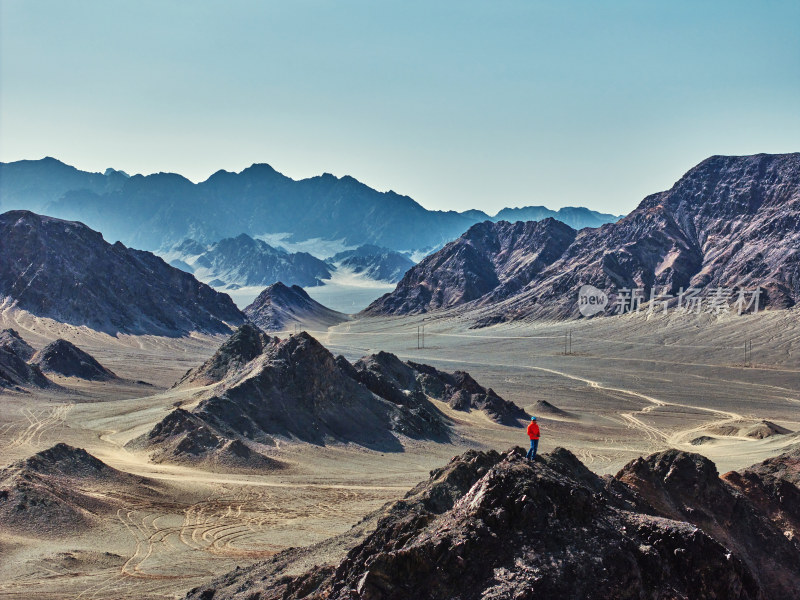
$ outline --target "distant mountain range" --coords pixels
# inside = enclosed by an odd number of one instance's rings
[[[282,175],[266,164],[255,164],[239,173],[219,171],[201,183],[195,184],[180,175],[165,173],[129,176],[123,172],[111,169],[102,174],[81,171],[52,158],[0,163],[0,210],[25,209],[69,220],[78,220],[102,232],[109,240],[119,240],[127,245],[148,250],[167,250],[188,237],[209,244],[244,233],[254,238],[269,234],[286,234],[286,242],[300,242],[314,239],[339,241],[348,248],[371,244],[396,251],[423,252],[438,249],[477,222],[507,218],[538,218],[550,216],[565,220],[575,227],[594,226],[618,218],[579,208],[550,211],[541,207],[506,209],[493,218],[481,211],[429,211],[409,197],[392,192],[379,192],[348,176],[339,178],[328,174],[297,181]]]
[[[329,266],[323,261],[305,252],[290,253],[281,248],[274,248],[263,241],[254,239],[245,233],[233,238],[226,238],[208,246],[192,239],[184,240],[160,255],[173,266],[194,274],[197,278],[217,288],[224,287],[231,289],[243,286],[267,286],[279,281],[286,281],[288,285],[313,286],[321,284],[321,280],[331,278]]]
[[[326,262],[335,270],[343,269],[351,271],[356,274],[363,275],[371,279],[396,283],[401,280],[404,275],[415,263],[406,255],[398,252],[372,245],[363,245],[353,250],[343,251],[329,258]]]
[[[617,222],[622,216],[596,212],[584,207],[565,207],[555,211],[542,206],[529,206],[518,208],[505,208],[490,219],[494,222],[505,221],[511,222],[522,221],[539,221],[549,218],[553,218],[566,224],[577,230],[587,227],[596,228],[608,223]]]
[[[0,298],[35,315],[75,325],[83,325],[112,334],[118,333],[180,335],[193,331],[216,333],[230,333],[230,325],[240,325],[245,318],[228,296],[217,292],[191,275],[169,265],[152,253],[128,248],[121,243],[110,244],[97,232],[82,224],[38,215],[28,211],[10,211],[0,215]]]
[[[472,226],[463,236],[426,258],[407,273],[394,292],[379,299],[366,309],[367,314],[406,314],[448,309],[474,312],[479,323],[487,324],[533,316],[578,317],[577,290],[588,283],[611,296],[605,314],[615,311],[624,290],[638,289],[646,302],[652,292],[659,302],[677,302],[681,292],[696,288],[709,295],[731,292],[733,301],[741,290],[749,307],[754,290],[761,288],[760,307],[788,308],[800,301],[800,153],[779,155],[713,156],[689,171],[669,190],[646,197],[632,213],[616,223],[579,231],[550,218],[536,223],[483,223]]]
[[[227,238],[212,244],[205,244],[193,239],[187,239],[158,254],[172,266],[193,274],[196,278],[218,289],[232,290],[247,286],[268,286],[278,282],[284,282],[289,286],[297,285],[305,287],[322,285],[337,272],[347,275],[355,275],[374,280],[396,283],[415,263],[405,254],[372,245],[364,245],[352,250],[340,252],[324,261],[306,252],[289,252],[281,247],[275,247],[245,234],[232,238]]]

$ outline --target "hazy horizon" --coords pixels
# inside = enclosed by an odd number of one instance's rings
[[[376,189],[408,195],[427,208],[458,211],[477,209],[493,214],[505,206],[584,206],[600,212],[626,215],[648,194],[667,189],[684,173],[707,156],[790,152],[800,150],[800,39],[794,30],[800,19],[800,5],[792,2],[646,5],[634,2],[559,4],[514,1],[488,5],[480,3],[394,3],[254,2],[136,3],[111,5],[96,1],[9,0],[0,4],[0,160],[6,162],[50,156],[89,172],[111,167],[131,173],[176,172],[196,182],[221,169],[238,172],[253,163],[266,163],[295,180],[322,174],[349,175]]]

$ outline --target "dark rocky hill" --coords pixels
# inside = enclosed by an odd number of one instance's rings
[[[312,299],[302,288],[296,285],[289,287],[280,281],[264,289],[252,303],[244,309],[244,315],[264,331],[280,331],[297,324],[313,329],[318,328],[326,328],[348,320],[348,316],[328,308]]]
[[[443,441],[449,440],[449,430],[443,417],[425,397],[385,397],[375,394],[352,375],[355,368],[342,358],[337,359],[314,338],[303,332],[282,340],[271,338],[248,323],[231,337],[212,358],[197,370],[188,374],[178,385],[194,382],[211,385],[202,401],[190,411],[176,410],[171,413],[148,434],[134,441],[134,446],[150,448],[157,456],[168,456],[181,443],[183,447],[204,448],[213,452],[229,441],[276,446],[276,439],[317,444],[351,443],[386,451],[402,451],[401,435],[416,439]]]
[[[481,324],[532,316],[577,316],[577,293],[582,285],[592,285],[611,296],[605,315],[616,311],[620,289],[641,289],[646,301],[652,292],[671,295],[673,305],[682,289],[697,288],[712,296],[721,288],[748,292],[762,287],[760,307],[784,308],[794,306],[800,297],[800,153],[780,155],[714,156],[694,167],[669,190],[646,197],[636,210],[616,223],[555,236],[538,268],[517,271],[515,264],[540,253],[544,237],[524,246],[506,234],[515,227],[503,223],[478,225],[409,271],[393,293],[378,300],[367,309],[368,314],[409,314],[468,304],[463,310],[474,310]],[[737,294],[728,298],[734,311]]]
[[[245,234],[241,234],[233,238],[227,238],[212,244],[198,252],[202,244],[194,240],[185,240],[165,254],[171,264],[189,272],[206,282],[214,281],[215,288],[225,285],[242,286],[267,286],[279,281],[284,281],[291,285],[314,286],[331,277],[328,265],[323,261],[305,252],[290,253],[282,249],[274,248],[263,241],[255,239]]]
[[[52,447],[0,470],[0,530],[18,534],[31,534],[41,537],[63,538],[78,535],[99,524],[125,505],[120,495],[131,494],[138,496],[158,494],[157,484],[148,479],[121,472],[107,465],[82,449],[59,443]]]
[[[551,218],[540,222],[485,222],[474,225],[457,240],[448,244],[440,251],[428,256],[406,273],[395,290],[372,303],[364,312],[368,314],[411,314],[449,308],[472,302],[481,303],[497,302],[517,293],[530,281],[560,257],[575,239],[576,232],[566,225]]]
[[[55,373],[68,377],[75,377],[86,380],[101,381],[116,379],[116,375],[110,370],[104,367],[89,354],[64,339],[59,339],[50,343],[34,355],[31,362],[36,365],[45,373]]]
[[[45,376],[37,365],[28,363],[33,354],[33,348],[22,339],[17,332],[11,329],[0,331],[0,389],[11,389],[22,391],[29,387],[40,388],[54,388],[58,387]]]
[[[24,389],[30,387],[43,388],[54,387],[54,385],[41,371],[36,365],[29,365],[26,361],[11,350],[5,347],[0,347],[0,388]]]
[[[19,334],[15,329],[6,329],[1,331],[0,332],[0,346],[5,347],[13,351],[18,356],[28,362],[33,356],[35,351]]]
[[[402,404],[412,398],[418,404],[424,402],[427,396],[447,403],[453,408],[460,411],[481,410],[492,420],[510,426],[520,426],[519,419],[526,419],[530,416],[515,404],[500,397],[491,388],[486,389],[475,381],[468,373],[461,371],[446,373],[428,365],[412,362],[403,362],[393,354],[381,351],[364,357],[355,362],[351,370],[343,357],[336,358],[343,370],[362,383],[374,393],[395,403]]]
[[[206,385],[219,382],[228,376],[240,372],[246,365],[264,352],[267,346],[278,343],[280,339],[271,337],[259,328],[251,323],[245,323],[234,332],[217,350],[212,357],[198,367],[189,371],[175,386],[187,384]]]
[[[773,496],[744,493],[718,476],[712,463],[700,456],[671,450],[632,462],[615,477],[599,477],[587,469],[569,451],[559,448],[530,464],[519,447],[504,454],[470,451],[431,473],[431,478],[410,491],[405,498],[376,513],[377,524],[338,562],[300,574],[290,572],[292,549],[266,563],[235,571],[189,593],[187,599],[332,600],[453,600],[553,598],[560,599],[722,598],[741,600],[796,597],[800,586],[798,526],[775,518],[778,500]],[[766,467],[772,476],[797,490],[780,468]],[[777,465],[794,460],[789,454],[772,460]],[[745,470],[753,480],[763,481],[757,470]]]
[[[12,211],[0,215],[0,295],[12,298],[18,307],[36,315],[75,325],[84,325],[113,334],[120,332],[142,334],[181,335],[191,331],[230,332],[229,324],[239,325],[245,318],[227,295],[218,293],[192,276],[170,266],[151,253],[128,248],[120,243],[108,244],[99,233],[80,223],[64,221],[24,211]]]
[[[362,245],[354,250],[342,251],[326,260],[333,267],[339,269],[347,269],[357,274],[362,274],[372,279],[396,283],[401,280],[403,276],[415,263],[406,255],[386,248],[382,248],[374,245]]]

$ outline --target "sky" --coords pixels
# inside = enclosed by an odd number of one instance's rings
[[[543,205],[553,208],[578,205],[616,214],[628,213],[645,195],[669,188],[682,174],[709,155],[800,152],[800,2],[795,1],[513,1],[319,0],[249,1],[157,0],[0,0],[0,161],[54,157],[84,170],[122,169],[129,173],[177,172],[197,182],[220,169],[239,171],[253,163],[266,163],[296,179],[322,174],[350,175],[375,188],[409,195],[427,208],[449,210],[481,209],[492,214],[507,206]]]

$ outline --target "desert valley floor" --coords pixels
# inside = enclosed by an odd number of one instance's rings
[[[4,532],[0,540],[0,598],[174,598],[220,574],[264,559],[285,548],[309,545],[346,532],[367,514],[400,497],[436,467],[468,448],[504,449],[526,443],[525,430],[496,424],[479,412],[463,413],[437,402],[437,407],[453,421],[453,443],[407,441],[403,452],[380,452],[353,445],[319,446],[288,442],[268,451],[290,465],[288,469],[260,474],[235,474],[150,462],[147,454],[124,445],[151,428],[176,406],[190,407],[197,402],[196,390],[170,389],[176,380],[211,356],[224,338],[204,336],[180,338],[112,336],[33,317],[10,307],[0,312],[0,329],[13,328],[36,349],[59,336],[74,342],[124,379],[94,383],[58,377],[59,392],[0,392],[0,444],[3,466],[61,442],[83,448],[112,467],[152,481],[148,487],[128,486],[112,492],[120,508],[99,526],[68,537],[54,533],[43,539]],[[614,473],[635,456],[671,447],[702,453],[715,461],[720,472],[748,466],[800,441],[800,396],[800,312],[796,309],[742,316],[630,315],[560,323],[513,323],[475,330],[459,318],[426,318],[423,349],[418,332],[423,317],[375,318],[350,321],[324,331],[308,331],[330,350],[352,360],[381,349],[449,371],[466,370],[483,385],[539,416],[543,434],[540,453],[564,445],[597,473]],[[744,345],[752,339],[752,356],[745,365]],[[108,495],[108,489],[85,490],[87,494]],[[565,340],[571,337],[571,353],[565,355]],[[331,557],[342,550],[333,543]]]

